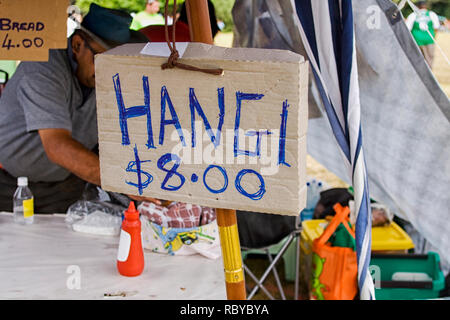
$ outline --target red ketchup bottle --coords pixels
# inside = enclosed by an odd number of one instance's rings
[[[117,258],[117,266],[118,270],[121,275],[131,277],[140,275],[144,268],[144,257],[141,236],[141,223],[139,219],[139,213],[136,209],[133,201],[131,201],[129,207],[125,212],[125,216],[122,222],[122,227],[120,235],[120,240]]]

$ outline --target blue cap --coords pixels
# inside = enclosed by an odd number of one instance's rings
[[[133,18],[127,12],[119,10],[105,8],[91,2],[89,12],[83,19],[81,26],[91,32],[105,42],[110,46],[115,46],[131,42],[144,42],[149,41],[138,35],[141,34],[129,29]]]

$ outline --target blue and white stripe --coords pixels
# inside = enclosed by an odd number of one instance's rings
[[[371,251],[371,216],[367,175],[362,144],[362,139],[360,117],[360,103],[353,19],[352,4],[351,0],[295,0],[296,9],[300,24],[300,33],[323,104],[331,127],[341,152],[354,188],[355,209],[357,213],[356,228],[356,243],[358,267],[358,282],[361,300],[375,299],[373,282],[369,272],[369,267]]]

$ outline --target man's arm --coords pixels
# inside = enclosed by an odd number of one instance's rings
[[[40,129],[38,131],[47,156],[53,162],[68,170],[80,178],[96,185],[100,185],[100,168],[99,159],[97,155],[84,147],[82,144],[72,138],[71,133],[65,129]],[[138,201],[146,201],[161,205],[161,201],[153,198],[128,195],[131,199]]]
[[[38,130],[44,149],[49,159],[53,162],[68,170],[80,178],[93,184],[100,185],[100,170],[99,159],[97,155],[84,147],[82,144],[72,138],[71,134],[68,130],[62,129],[43,129]]]

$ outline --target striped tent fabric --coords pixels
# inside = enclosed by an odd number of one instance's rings
[[[358,283],[361,300],[375,300],[373,282],[369,270],[371,250],[371,216],[367,174],[363,150],[363,143],[360,119],[360,104],[352,5],[352,0],[295,0],[295,5],[300,24],[300,35],[310,62],[311,68],[327,117],[348,172],[349,178],[352,182],[354,190],[355,209],[357,213],[356,228],[356,243],[358,267]]]

